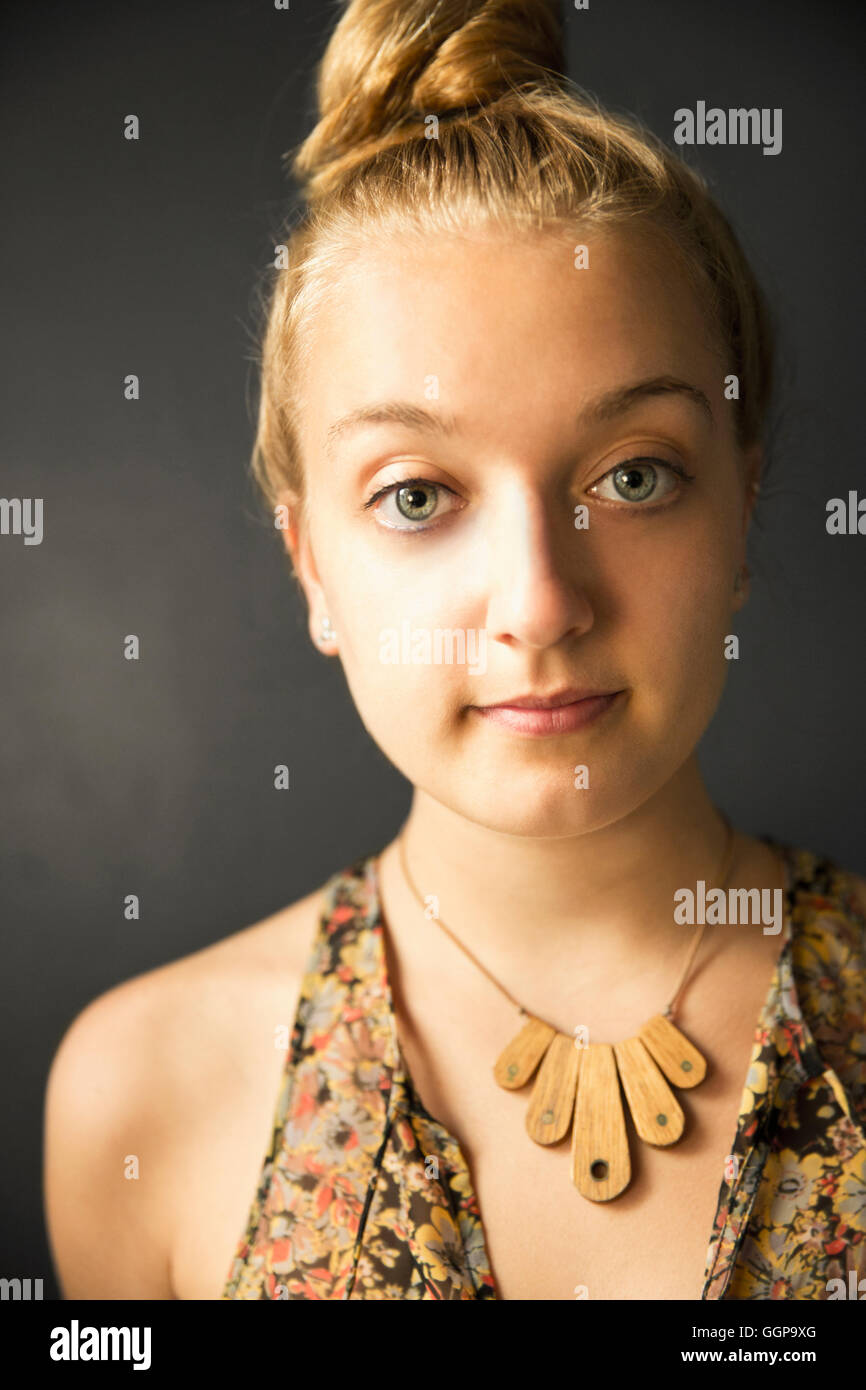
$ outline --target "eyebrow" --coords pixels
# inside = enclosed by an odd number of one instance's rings
[[[678,394],[695,403],[705,414],[711,424],[716,424],[709,398],[699,387],[668,374],[642,380],[627,386],[615,389],[590,402],[584,413],[588,421],[603,421],[614,417],[644,398],[668,394]]]
[[[338,439],[355,429],[378,424],[395,423],[420,431],[453,434],[458,428],[456,417],[435,412],[408,401],[386,401],[358,407],[334,422],[326,432],[325,449],[330,454]],[[586,423],[600,423],[620,415],[642,400],[651,397],[676,394],[690,400],[704,412],[713,427],[715,422],[711,404],[706,394],[696,386],[669,374],[646,379],[611,390],[589,402],[578,415]]]

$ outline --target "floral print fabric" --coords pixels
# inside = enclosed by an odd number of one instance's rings
[[[222,1294],[223,1299],[497,1299],[471,1176],[457,1139],[427,1112],[414,1090],[398,1046],[384,951],[376,856],[367,856],[332,877],[324,889],[323,910],[307,966],[275,1114],[272,1138],[244,1232]],[[828,860],[765,839],[785,860],[786,913],[776,970],[758,1022],[734,1142],[725,1166],[704,1274],[703,1299],[824,1299],[847,1296],[866,1273],[866,923],[857,909],[850,878]]]

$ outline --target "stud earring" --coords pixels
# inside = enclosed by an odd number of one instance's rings
[[[326,615],[322,618],[320,630],[321,642],[333,642],[336,638],[336,632],[332,626],[329,617]]]

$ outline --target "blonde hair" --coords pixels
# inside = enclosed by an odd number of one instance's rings
[[[498,227],[511,232],[632,223],[656,232],[686,271],[740,386],[734,403],[737,442],[742,449],[761,439],[772,389],[773,337],[765,300],[732,228],[710,195],[706,181],[633,119],[612,114],[565,77],[563,39],[554,0],[349,0],[317,69],[318,123],[294,154],[291,169],[303,188],[307,208],[285,242],[286,256],[267,297],[260,361],[261,391],[251,471],[271,508],[286,489],[304,499],[299,440],[302,369],[308,355],[306,332],[323,297],[336,287],[350,257],[373,239]]]

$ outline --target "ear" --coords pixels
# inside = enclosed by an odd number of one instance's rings
[[[739,611],[749,599],[750,575],[746,559],[746,538],[760,490],[760,482],[763,465],[763,450],[761,445],[756,443],[743,450],[743,485],[744,491],[742,517],[742,550],[736,579],[732,604],[733,611]]]
[[[743,451],[744,469],[744,489],[743,532],[744,538],[748,529],[760,489],[760,484],[764,461],[764,452],[761,444],[755,443]]]
[[[308,630],[313,643],[319,650],[333,655],[337,649],[335,640],[325,641],[321,637],[323,620],[329,613],[328,605],[323,591],[312,548],[303,499],[293,492],[285,490],[279,497],[276,510],[286,552],[290,558],[293,572],[305,595],[308,608]]]

